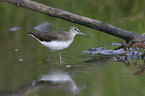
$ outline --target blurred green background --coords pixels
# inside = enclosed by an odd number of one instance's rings
[[[90,28],[76,24],[63,20],[45,15],[44,14],[33,11],[7,3],[1,1],[0,6],[0,93],[8,93],[17,89],[24,85],[29,84],[34,80],[37,79],[42,75],[50,71],[59,69],[59,59],[57,51],[51,53],[49,65],[47,61],[48,55],[49,50],[41,45],[40,43],[33,38],[26,34],[30,31],[34,31],[34,27],[43,23],[47,22],[51,24],[53,30],[65,30],[67,31],[70,26],[75,26],[82,32],[91,36],[91,38],[87,38],[83,36],[76,36],[72,45],[68,48],[62,51],[62,56],[64,61],[61,70],[62,70],[70,74],[77,86],[81,86],[86,85],[86,87],[79,92],[78,96],[124,96],[145,96],[145,91],[144,93],[145,88],[144,84],[145,82],[145,78],[144,74],[140,76],[133,75],[134,72],[136,72],[136,66],[127,67],[123,64],[118,62],[112,61],[110,56],[109,58],[97,55],[93,56],[81,52],[91,47],[97,47],[101,45],[107,47],[109,43],[114,42],[123,42],[124,40]],[[145,5],[145,0],[32,0],[40,3],[56,8],[60,9],[83,16],[102,21],[106,22],[118,27],[122,28],[126,30],[133,31],[141,34],[144,33],[145,27],[144,9]],[[36,90],[24,94],[24,96],[45,96],[49,95],[54,96],[70,96],[74,95],[67,91],[61,91],[49,88],[44,88]],[[21,27],[21,30],[14,31],[9,31],[9,29],[14,27]],[[92,58],[96,58],[97,61],[89,63],[87,63],[88,60],[92,60]],[[64,67],[67,65],[71,65],[71,68]],[[141,64],[145,64],[142,61]]]

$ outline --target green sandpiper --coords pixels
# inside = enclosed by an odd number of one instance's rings
[[[57,50],[59,51],[59,55],[60,61],[62,61],[61,56],[61,50],[66,48],[70,46],[71,42],[72,43],[75,36],[75,35],[79,34],[89,37],[89,36],[85,34],[80,32],[78,29],[78,28],[71,26],[73,27],[70,27],[68,31],[53,31],[41,33],[38,33],[30,31],[31,32],[27,33],[39,41],[41,44],[50,49],[50,51],[53,50],[53,51]]]

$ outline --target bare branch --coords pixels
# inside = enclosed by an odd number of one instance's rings
[[[141,38],[145,39],[145,36],[135,33],[134,32],[125,30],[114,26],[105,22],[97,20],[92,19],[78,15],[62,10],[58,9],[48,6],[32,1],[28,0],[0,0],[0,2],[7,2],[13,4],[17,6],[19,6],[29,9],[39,12],[46,14],[50,16],[55,17],[69,21],[75,23],[79,24],[95,29],[99,30],[104,32],[118,37],[126,40],[131,40],[135,38]]]

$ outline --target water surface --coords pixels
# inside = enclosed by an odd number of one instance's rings
[[[67,21],[55,18],[39,13],[5,3],[0,3],[0,57],[0,94],[4,96],[7,94],[9,96],[45,96],[49,95],[54,96],[72,96],[76,94],[80,96],[135,96],[145,96],[145,91],[144,93],[145,88],[144,84],[145,82],[145,78],[144,74],[138,75],[133,75],[138,71],[137,69],[138,67],[133,65],[133,62],[138,62],[144,67],[144,61],[140,60],[138,61],[134,60],[130,60],[130,66],[125,65],[120,62],[112,61],[112,56],[100,55],[92,55],[81,52],[91,47],[98,47],[103,46],[112,49],[116,48],[108,45],[109,43],[114,42],[123,42],[124,40],[118,38],[83,26],[71,23]],[[58,1],[49,0],[51,1],[35,0],[47,5],[65,10],[74,13],[84,16],[103,21],[107,22],[119,27],[123,28],[127,30],[143,33],[144,31],[144,10],[143,12],[144,4],[144,0],[136,1],[137,0],[130,1],[122,0],[124,1],[114,0],[110,0],[109,2],[106,0],[85,0],[82,2],[77,0],[69,1],[62,0]],[[49,49],[48,49],[43,46],[33,38],[27,34],[30,31],[34,31],[34,27],[41,24],[47,22],[48,22],[52,25],[52,30],[67,30],[71,26],[75,26],[82,32],[92,37],[88,38],[80,35],[76,36],[73,42],[70,47],[62,51],[63,62],[61,68],[59,68],[59,60],[58,51],[52,52],[50,55],[50,60],[51,61],[47,62]],[[10,31],[9,28],[20,27],[21,29],[14,31]]]

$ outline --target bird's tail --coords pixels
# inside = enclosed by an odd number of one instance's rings
[[[30,31],[29,30],[28,35],[33,35],[34,32]]]
[[[38,33],[30,31],[29,31],[28,35],[32,36],[33,37],[38,40],[39,40],[39,38],[42,33]]]
[[[36,37],[40,37],[38,36],[42,33],[37,33],[35,32],[29,31],[28,35],[32,35]]]

